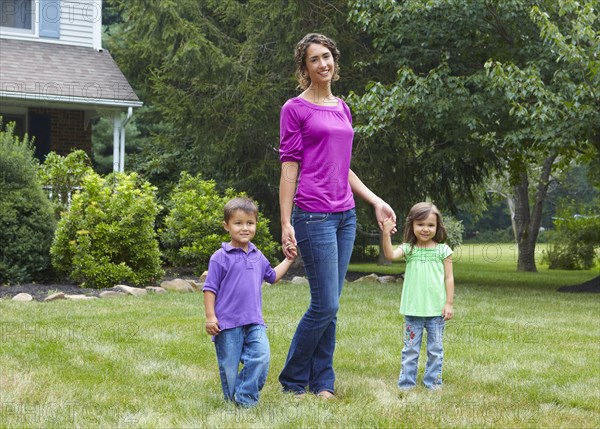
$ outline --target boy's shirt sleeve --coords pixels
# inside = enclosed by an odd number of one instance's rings
[[[212,255],[210,261],[209,260],[208,273],[203,287],[203,291],[209,291],[217,295],[223,278],[225,273],[223,264],[219,261],[219,257],[220,251]]]
[[[265,256],[261,254],[263,262],[263,270],[264,274],[263,277],[264,281],[269,282],[267,283],[273,284],[275,281],[276,277],[276,273]]]

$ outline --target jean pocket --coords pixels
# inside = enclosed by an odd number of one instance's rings
[[[326,221],[329,217],[331,213],[306,213],[305,218],[306,224],[311,224],[318,223]]]

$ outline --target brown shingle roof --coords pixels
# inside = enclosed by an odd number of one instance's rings
[[[100,52],[92,48],[40,42],[6,39],[0,39],[0,90],[6,97],[13,93],[17,94],[35,95],[42,100],[51,101],[55,100],[68,101],[72,99],[102,105],[116,102],[135,105],[139,105],[139,99],[114,61],[108,51]]]

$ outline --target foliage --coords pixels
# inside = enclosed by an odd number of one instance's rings
[[[111,7],[119,11],[123,22],[119,25],[111,25],[107,46],[147,107],[136,111],[137,127],[145,141],[140,145],[141,150],[131,158],[131,166],[159,187],[161,193],[170,190],[178,180],[180,171],[187,171],[216,181],[222,192],[227,186],[242,191],[262,202],[264,215],[271,220],[274,229],[279,230],[278,188],[280,169],[278,154],[279,128],[279,111],[286,99],[296,95],[293,54],[296,42],[308,32],[321,32],[336,40],[342,53],[341,62],[342,78],[334,84],[334,94],[344,96],[351,89],[366,85],[369,73],[352,65],[372,54],[368,42],[347,23],[347,0],[286,1],[258,0],[247,2],[228,0],[182,0],[175,2],[135,2],[123,0],[111,0]]]
[[[458,220],[454,217],[446,214],[443,218],[443,222],[447,233],[447,238],[446,243],[450,248],[455,249],[462,244],[464,228],[462,221]]]
[[[350,19],[373,37],[373,44],[380,54],[379,64],[394,66],[398,74],[389,80],[375,79],[362,96],[353,96],[352,101],[360,121],[357,130],[369,141],[373,153],[388,152],[385,165],[396,173],[398,186],[407,185],[409,192],[423,192],[440,184],[428,193],[451,208],[454,195],[465,195],[468,199],[491,172],[507,174],[507,195],[514,203],[515,228],[519,245],[518,269],[536,271],[533,254],[542,215],[543,204],[553,171],[581,153],[589,157],[593,154],[592,143],[600,144],[598,132],[597,72],[598,27],[592,1],[540,1],[534,7],[527,1],[493,2],[466,2],[457,0],[398,2],[352,0]],[[421,167],[411,172],[411,164]]]
[[[49,188],[50,199],[54,205],[55,217],[59,220],[61,213],[68,211],[70,201],[73,192],[80,189],[84,176],[92,171],[91,164],[87,154],[82,150],[76,150],[65,156],[58,155],[56,152],[50,152],[46,157],[39,171],[39,177],[41,184]]]
[[[600,216],[596,210],[577,214],[574,204],[567,205],[563,203],[563,209],[557,213],[559,217],[555,220],[556,228],[552,235],[551,245],[544,254],[544,262],[548,263],[550,269],[585,270],[592,268],[595,264],[596,252],[600,247]]]
[[[223,209],[226,202],[235,197],[246,196],[229,188],[225,191],[223,196],[219,195],[215,182],[211,180],[203,180],[200,175],[193,176],[183,171],[179,182],[172,193],[169,205],[169,212],[165,219],[165,227],[161,234],[161,241],[163,245],[166,259],[176,266],[191,267],[199,274],[206,270],[211,255],[220,247],[222,242],[230,241],[228,233],[223,229]],[[256,235],[253,242],[270,261],[275,255],[277,244],[272,239],[268,227],[269,221],[259,214]]]
[[[92,159],[95,171],[101,174],[110,174],[113,170],[113,162],[114,138],[112,121],[108,118],[102,117],[93,125],[92,140]],[[137,127],[137,118],[141,109],[137,109],[135,114],[125,128],[125,149],[126,159],[129,163],[125,165],[126,170],[131,170],[130,160],[133,155],[139,152],[139,148],[146,141],[140,137],[140,132]]]
[[[50,203],[37,178],[39,165],[35,158],[31,140],[26,135],[22,140],[14,134],[14,123],[8,123],[4,131],[0,117],[0,284],[27,282],[50,266],[49,251],[55,226]]]
[[[53,265],[74,280],[82,283],[89,287],[111,287],[118,283],[123,282],[139,285],[152,281],[162,275],[158,243],[154,229],[154,223],[159,207],[155,200],[155,188],[135,174],[114,173],[104,178],[95,173],[89,173],[83,179],[82,191],[74,196],[70,210],[64,214],[59,222],[51,252]]]

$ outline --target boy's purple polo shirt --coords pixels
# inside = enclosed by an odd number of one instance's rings
[[[216,295],[215,312],[221,330],[228,329],[249,324],[258,324],[265,325],[262,315],[262,284],[263,280],[271,283],[275,282],[276,274],[266,257],[250,242],[247,253],[240,248],[233,247],[228,243],[222,243],[222,247],[211,256],[208,269],[208,274],[202,291],[211,291]]]

